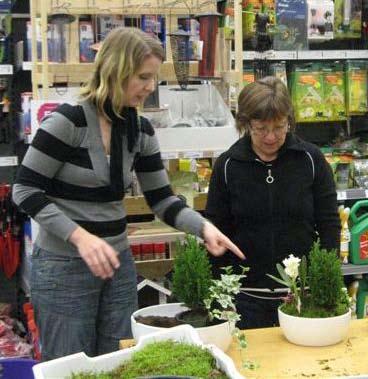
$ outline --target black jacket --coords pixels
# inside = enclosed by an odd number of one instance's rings
[[[241,263],[251,268],[244,283],[247,287],[279,287],[276,282],[266,276],[267,272],[276,274],[275,265],[291,254],[298,256],[308,253],[313,242],[319,236],[322,246],[328,249],[339,249],[340,231],[340,224],[337,208],[337,197],[332,171],[318,147],[304,141],[292,134],[288,134],[276,160],[266,163],[260,160],[252,149],[250,137],[246,136],[240,139],[217,159],[211,179],[205,215],[244,252],[247,259],[242,262],[228,251],[222,258],[211,258],[215,268],[230,264],[236,267]]]

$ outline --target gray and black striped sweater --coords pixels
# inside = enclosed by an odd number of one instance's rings
[[[76,249],[67,239],[78,225],[107,241],[118,251],[128,248],[126,214],[122,201],[124,194],[114,195],[110,188],[110,170],[108,160],[104,152],[96,108],[90,102],[84,101],[77,105],[62,104],[43,121],[19,168],[16,181],[13,187],[13,201],[41,226],[36,242],[39,247],[59,255],[74,256],[78,254]],[[153,129],[147,119],[140,117],[140,128],[138,140],[132,152],[128,151],[126,137],[123,141],[123,178],[126,189],[131,183],[134,169],[147,202],[155,214],[166,223],[182,231],[201,236],[204,219],[200,214],[185,206],[181,200],[174,195],[161,159],[158,142]]]

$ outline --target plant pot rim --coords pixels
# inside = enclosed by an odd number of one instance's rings
[[[278,312],[279,312],[286,316],[290,318],[297,319],[301,319],[318,320],[333,319],[342,318],[347,316],[347,314],[350,314],[351,316],[351,310],[349,307],[348,311],[342,314],[337,316],[321,317],[307,317],[290,315],[281,310],[281,304],[278,308]]]
[[[163,307],[161,308],[168,307],[166,308],[175,307],[180,307],[179,313],[191,309],[188,307],[183,303],[178,302],[176,303],[171,303],[159,304],[146,307],[145,307],[138,309],[132,313],[131,318],[132,323],[139,324],[141,324],[135,318],[136,315],[144,309],[146,311],[152,310],[157,308],[158,307]],[[225,324],[225,323],[234,324],[232,321],[225,320],[221,320],[221,322],[215,325],[205,326],[201,327],[197,327],[194,329],[205,330],[208,328],[213,328],[213,327]],[[149,328],[155,329],[158,327],[150,325],[144,325]]]

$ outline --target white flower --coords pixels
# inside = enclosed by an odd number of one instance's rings
[[[290,257],[283,260],[283,263],[285,267],[285,273],[290,277],[293,279],[296,279],[298,275],[298,270],[301,259],[293,256],[293,254],[291,254],[288,256]]]

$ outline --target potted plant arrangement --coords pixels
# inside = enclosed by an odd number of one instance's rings
[[[245,277],[246,267],[240,275],[233,274],[231,267],[224,268],[224,272],[218,280],[213,279],[210,265],[206,250],[202,246],[195,237],[188,235],[182,245],[178,243],[176,256],[174,261],[172,294],[181,303],[174,303],[162,304],[143,308],[133,313],[131,320],[133,337],[136,341],[142,336],[173,325],[186,323],[196,327],[199,334],[204,343],[211,343],[226,351],[232,340],[232,335],[235,330],[235,323],[241,317],[237,314],[234,302],[235,296],[240,292],[241,280]]]
[[[284,268],[280,263],[276,265],[280,278],[268,274],[268,276],[285,286],[289,287],[289,292],[283,304],[279,307],[278,312],[280,326],[286,338],[293,343],[305,346],[325,346],[335,344],[343,340],[347,333],[351,317],[350,303],[348,294],[344,284],[340,261],[335,250],[329,251],[321,248],[318,240],[312,247],[308,259],[304,255],[301,259],[291,255],[283,261]]]

